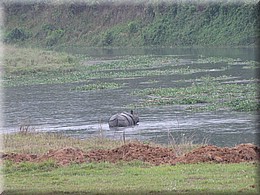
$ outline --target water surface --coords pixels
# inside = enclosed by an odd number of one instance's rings
[[[185,67],[190,66],[198,68],[204,71],[188,74],[181,74],[132,78],[96,79],[89,81],[94,83],[98,81],[124,83],[123,87],[116,89],[108,89],[96,91],[76,91],[71,89],[87,83],[49,84],[25,86],[5,88],[5,92],[4,115],[5,119],[4,132],[12,132],[19,131],[19,127],[23,125],[29,125],[38,131],[55,132],[61,132],[67,135],[84,139],[93,135],[98,136],[103,136],[115,139],[123,139],[123,135],[127,139],[135,139],[167,144],[183,139],[189,139],[194,141],[194,143],[200,143],[206,140],[210,144],[214,144],[220,146],[232,146],[240,143],[255,142],[256,129],[255,125],[256,115],[252,113],[225,111],[201,112],[197,113],[186,110],[184,105],[140,108],[136,109],[140,117],[140,122],[138,126],[126,128],[122,128],[118,130],[109,129],[107,122],[111,115],[129,108],[128,105],[138,102],[140,97],[132,95],[135,89],[144,89],[150,87],[183,87],[190,86],[193,79],[199,78],[203,76],[211,76],[216,77],[225,75],[229,77],[220,82],[250,82],[254,76],[254,69],[244,68],[243,61],[254,60],[254,49],[250,48],[232,49],[194,49],[188,48],[184,49],[168,48],[136,49],[114,49],[76,48],[70,48],[69,52],[83,54],[87,56],[102,57],[102,60],[114,60],[121,56],[134,55],[174,55],[178,57],[179,61],[179,65]],[[226,63],[195,63],[201,56],[208,57],[222,57],[239,58],[239,62],[231,66]],[[164,67],[158,67],[159,70]]]

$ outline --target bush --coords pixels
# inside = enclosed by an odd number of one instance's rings
[[[46,24],[42,25],[42,27],[43,31],[47,32],[52,31],[58,29],[52,24]]]
[[[24,40],[29,38],[29,34],[24,31],[23,29],[15,28],[14,29],[7,33],[4,39],[4,42],[9,43],[11,43],[19,41],[24,41]]]
[[[48,35],[49,34],[46,38],[46,46],[51,46],[55,45],[64,34],[64,30],[60,29],[56,29],[58,30],[50,31],[49,31]]]
[[[138,32],[138,24],[137,23],[132,21],[132,23],[131,21],[128,25],[129,32],[130,34]]]
[[[113,32],[106,32],[104,35],[103,39],[102,40],[102,44],[103,46],[107,46],[112,45],[114,38],[113,34],[111,33]]]

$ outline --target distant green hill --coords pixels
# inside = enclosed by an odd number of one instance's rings
[[[230,3],[224,1],[218,2],[206,1],[198,3],[168,3],[164,2],[160,3],[147,3],[140,1],[143,3],[96,3],[86,4],[78,2],[62,4],[46,4],[42,2],[36,3],[9,3],[7,1],[3,4],[5,13],[5,24],[4,41],[8,43],[12,43],[47,47],[65,45],[100,46],[187,46],[193,45],[200,46],[248,46],[255,45],[259,30],[257,30],[260,3],[248,3],[244,2]]]

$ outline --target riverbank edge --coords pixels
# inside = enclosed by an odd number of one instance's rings
[[[36,194],[95,194],[99,193],[106,194],[169,194],[173,193],[184,194],[236,194],[239,192],[249,194],[257,194],[259,187],[257,184],[259,177],[258,173],[259,167],[258,161],[254,162],[230,163],[204,162],[187,164],[163,164],[155,166],[141,160],[109,162],[88,162],[76,163],[82,156],[78,156],[76,161],[68,164],[58,165],[55,161],[50,159],[45,161],[33,162],[28,161],[22,158],[22,154],[33,157],[37,152],[32,150],[38,150],[39,156],[53,156],[54,153],[58,159],[67,152],[67,159],[76,154],[82,154],[82,151],[89,151],[92,155],[97,151],[98,156],[102,156],[102,151],[108,150],[116,153],[126,146],[135,146],[148,147],[147,150],[160,148],[171,149],[172,146],[164,146],[152,143],[139,142],[135,140],[130,140],[125,142],[121,140],[110,140],[99,136],[84,140],[67,137],[60,134],[19,132],[14,134],[3,135],[5,147],[4,154],[8,154],[14,156],[18,154],[21,161],[17,163],[7,160],[3,160],[2,164],[4,193],[9,194]],[[178,183],[178,188],[171,189],[172,184],[166,181],[161,184],[160,180],[171,179]],[[201,146],[192,145],[196,148],[189,148],[190,152]],[[224,189],[220,188],[224,183],[228,183]],[[126,189],[124,186],[125,181],[130,188]],[[31,185],[24,188],[24,182]],[[102,190],[98,189],[101,183],[103,185]],[[175,145],[181,149],[185,147],[180,145]],[[187,185],[187,181],[192,181],[191,185]],[[152,182],[156,187],[150,187]],[[138,183],[134,182],[139,180],[143,182]],[[133,187],[139,184],[139,188]],[[202,147],[213,147],[206,145]],[[115,191],[111,186],[115,187]],[[36,174],[38,179],[35,179]],[[162,190],[167,188],[169,190]]]
[[[41,3],[23,4],[4,3],[4,9],[6,13],[6,23],[5,27],[6,31],[4,38],[5,42],[12,43],[33,45],[44,45],[50,47],[65,44],[82,43],[89,46],[114,46],[125,45],[142,46],[165,45],[243,45],[250,45],[255,44],[258,36],[255,31],[257,31],[256,21],[259,16],[257,12],[260,3],[254,2],[242,1],[237,4],[230,2],[201,2],[197,1],[192,3],[186,4],[181,1],[171,3],[161,2],[151,2],[153,1],[131,3],[125,2],[117,5],[112,2],[108,3],[93,1],[91,6],[85,2],[78,3],[74,2],[65,4],[54,5]],[[189,29],[196,29],[192,31]]]
[[[89,152],[104,151],[112,151],[116,153],[119,152],[121,147],[124,151],[128,147],[148,147],[143,152],[151,147],[151,151],[159,149],[167,150],[166,153],[170,152],[174,154],[173,158],[178,157],[186,156],[190,153],[192,153],[197,150],[203,150],[203,152],[214,151],[221,151],[216,158],[210,157],[203,160],[200,162],[208,162],[206,161],[229,163],[236,159],[225,160],[220,158],[221,155],[228,155],[229,152],[233,151],[229,149],[235,149],[234,153],[237,149],[241,153],[250,148],[248,151],[248,156],[242,157],[242,161],[253,161],[259,158],[260,160],[260,148],[258,144],[245,143],[241,143],[231,147],[218,147],[205,142],[197,144],[193,144],[194,140],[186,138],[183,138],[177,141],[172,136],[168,138],[167,144],[160,144],[148,141],[140,141],[137,139],[125,139],[125,136],[120,139],[113,139],[104,137],[102,134],[93,136],[83,139],[75,138],[61,133],[39,132],[25,130],[23,129],[18,132],[14,133],[2,134],[4,150],[0,152],[3,154],[19,154],[38,155],[38,156],[47,154],[57,150],[57,151],[69,148],[73,150],[82,150],[82,152]],[[133,153],[137,153],[142,150],[139,148]],[[197,162],[191,159],[184,162]],[[201,155],[202,151],[194,154]],[[257,154],[251,154],[253,150]],[[113,153],[108,152],[107,156]],[[156,152],[158,153],[162,153],[166,151]],[[207,149],[208,146],[211,149]],[[248,157],[251,155],[254,157]]]

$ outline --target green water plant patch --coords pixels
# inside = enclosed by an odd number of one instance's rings
[[[94,83],[81,86],[76,86],[78,87],[73,88],[73,90],[80,91],[96,90],[111,89],[116,89],[121,87],[124,85],[112,82],[96,82],[98,83]]]
[[[4,65],[5,73],[3,79],[3,83],[6,87],[23,85],[44,84],[62,83],[85,82],[91,79],[106,78],[129,78],[141,76],[168,74],[166,70],[156,70],[155,67],[172,66],[176,66],[177,59],[176,56],[155,56],[151,55],[137,56],[125,56],[115,60],[111,60],[93,59],[89,57],[78,56],[35,48],[20,48],[9,45],[5,45]],[[90,86],[90,88],[95,88],[94,86]],[[15,52],[15,56],[11,55]]]
[[[165,75],[180,74],[189,74],[197,72],[204,71],[198,68],[195,68],[178,66],[179,62],[178,57],[170,55],[164,56],[149,55],[135,56],[125,56],[115,60],[111,60],[93,59],[88,57],[69,55],[69,54],[30,48],[19,48],[8,45],[4,47],[8,55],[4,55],[4,63],[5,73],[3,79],[4,86],[8,87],[13,86],[41,84],[69,83],[82,82],[87,82],[92,79],[109,78],[128,78]],[[85,88],[92,89],[100,86],[89,86]],[[17,54],[14,58],[10,53],[15,53]]]
[[[143,97],[143,101],[140,106],[170,105],[182,105],[180,104],[191,105],[187,108],[198,110],[209,110],[228,109],[240,111],[255,111],[260,109],[259,104],[256,98],[256,92],[257,88],[256,83],[252,82],[253,83],[240,84],[236,83],[224,84],[220,82],[216,81],[214,77],[202,77],[198,81],[194,80],[190,87],[172,88],[150,88],[142,90],[137,90],[133,93],[136,95],[139,95]]]

